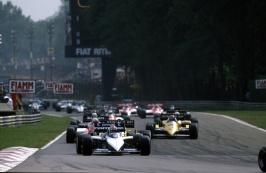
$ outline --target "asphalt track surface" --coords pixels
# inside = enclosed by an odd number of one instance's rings
[[[23,162],[7,172],[137,172],[143,172],[147,173],[160,172],[195,173],[257,173],[261,172],[257,163],[257,156],[261,147],[266,145],[266,132],[262,130],[249,126],[240,122],[220,116],[196,112],[192,112],[192,116],[198,119],[199,123],[199,137],[197,140],[183,139],[152,139],[151,144],[151,154],[148,156],[141,156],[137,154],[113,155],[107,155],[103,154],[99,155],[85,156],[76,154],[75,144],[67,144],[65,140],[65,133],[57,140],[43,149],[40,149]],[[141,130],[144,129],[147,122],[152,122],[153,118],[141,119],[138,117],[134,117],[135,123],[135,129]],[[43,113],[58,114],[65,116],[71,116],[75,118],[81,119],[82,114],[68,114],[64,112],[44,111]]]

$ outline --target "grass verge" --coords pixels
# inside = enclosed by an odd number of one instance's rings
[[[1,138],[0,146],[0,150],[4,149],[5,148],[16,146],[20,146],[36,148],[41,148],[55,138],[64,131],[65,131],[71,120],[71,118],[69,117],[58,117],[43,115],[42,117],[42,121],[38,123],[32,124],[25,124],[14,126],[12,126],[0,127],[0,140]]]
[[[266,110],[203,110],[197,112],[205,112],[217,114],[227,115],[244,121],[248,123],[261,128],[266,129]]]

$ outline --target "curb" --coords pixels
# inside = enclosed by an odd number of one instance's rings
[[[31,148],[23,147],[17,146],[19,147],[12,147],[6,148],[0,151],[0,172],[5,172],[13,168],[18,165],[24,161],[30,156],[39,150],[38,148]]]

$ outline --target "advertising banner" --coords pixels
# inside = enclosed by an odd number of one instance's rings
[[[9,93],[35,93],[35,90],[36,84],[35,80],[9,80]]]
[[[266,79],[263,79],[259,80],[255,80],[255,83],[256,89],[266,89]]]

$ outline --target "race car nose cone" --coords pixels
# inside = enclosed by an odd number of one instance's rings
[[[109,141],[108,142],[110,146],[112,146],[113,149],[117,151],[119,151],[123,145],[124,143],[123,139],[121,138],[111,138],[107,140]]]

